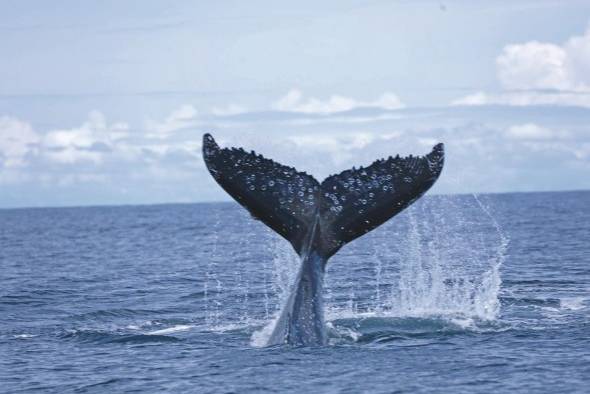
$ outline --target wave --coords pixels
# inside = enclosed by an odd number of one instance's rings
[[[162,335],[174,333],[179,332],[187,331],[195,327],[195,325],[176,325],[171,327],[170,327],[153,331],[146,333],[146,335]]]
[[[123,308],[116,308],[112,309],[106,309],[83,313],[70,315],[68,318],[75,321],[99,320],[105,318],[109,319],[114,318],[129,317],[133,317],[149,315],[159,315],[168,312],[168,310],[137,309]]]
[[[107,344],[110,343],[149,343],[172,342],[182,341],[182,339],[172,336],[148,334],[125,334],[114,332],[94,330],[70,330],[57,336],[61,339],[65,339],[74,340],[87,343]]]

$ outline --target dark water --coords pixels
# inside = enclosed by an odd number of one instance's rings
[[[436,196],[426,198],[379,229],[342,249],[328,265],[326,298],[331,345],[317,348],[262,347],[268,331],[264,329],[276,313],[297,263],[288,245],[233,204],[217,204],[123,207],[0,210],[0,391],[5,392],[333,392],[351,393],[478,392],[588,392],[590,378],[590,192],[466,196]]]

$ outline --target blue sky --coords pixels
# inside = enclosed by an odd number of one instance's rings
[[[217,201],[228,198],[206,173],[199,150],[202,133],[211,132],[225,145],[239,144],[321,177],[392,154],[426,153],[434,142],[443,141],[447,147],[447,166],[434,192],[447,193],[590,189],[590,3],[586,1],[391,1],[277,2],[111,1],[92,2],[0,1],[0,207]]]

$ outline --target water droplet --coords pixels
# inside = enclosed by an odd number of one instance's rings
[[[272,187],[274,186],[275,182],[272,180],[271,179],[268,183],[269,186]]]
[[[255,186],[254,185],[250,185],[249,189],[252,191],[255,190]]]

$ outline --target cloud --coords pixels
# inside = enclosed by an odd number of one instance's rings
[[[32,206],[181,201],[190,201],[193,195],[211,196],[209,191],[201,188],[195,178],[203,168],[200,138],[179,134],[175,138],[157,139],[147,136],[153,130],[132,130],[126,122],[109,122],[101,112],[93,110],[81,125],[73,128],[54,128],[47,130],[34,130],[30,123],[10,116],[0,116],[0,206]],[[174,115],[177,120],[190,118],[191,112],[177,111]]]
[[[158,122],[150,120],[146,122],[146,127],[149,131],[147,137],[163,139],[170,137],[175,131],[181,130],[196,125],[198,111],[193,105],[185,104],[174,110],[170,114],[164,121]]]
[[[228,116],[240,114],[248,112],[246,108],[239,105],[233,104],[229,104],[228,106],[224,107],[215,107],[211,108],[210,112],[214,115],[217,116]]]
[[[457,105],[481,105],[498,104],[518,106],[539,105],[553,105],[590,107],[590,26],[583,35],[571,37],[562,44],[546,43],[534,41],[506,45],[496,60],[497,77],[504,91],[498,94],[479,92],[455,100],[450,104]]]
[[[127,137],[129,126],[125,123],[117,123],[108,125],[103,114],[97,111],[91,111],[89,118],[82,126],[71,129],[64,129],[51,131],[44,135],[42,139],[43,155],[52,161],[59,163],[74,163],[86,161],[98,164],[103,160],[103,156],[114,149],[117,142]]]
[[[566,66],[567,54],[564,48],[551,44],[534,41],[522,44],[514,44],[504,47],[502,54],[496,59],[496,63],[499,80],[504,88],[509,89],[554,89],[558,90],[573,89],[574,85]]]
[[[245,114],[249,122],[236,122],[233,128],[220,127],[228,118],[213,116],[207,119],[207,128],[213,130],[223,146],[243,146],[246,150],[253,149],[280,162],[310,173],[319,179],[352,167],[371,164],[374,160],[392,155],[426,154],[436,142],[444,142],[447,150],[447,161],[444,174],[434,192],[451,193],[480,191],[535,190],[568,189],[590,187],[587,174],[590,169],[590,135],[587,123],[588,112],[552,108],[549,117],[546,111],[522,111],[515,109],[498,113],[498,109],[439,108],[435,111],[412,109],[410,117],[402,110],[399,117],[369,119],[360,123],[334,123],[327,120],[347,116],[338,112],[319,116],[265,112]],[[0,182],[3,186],[0,205],[47,205],[49,200],[55,204],[120,203],[190,201],[228,199],[203,167],[200,134],[174,132],[165,138],[152,138],[153,129],[138,130],[123,122],[109,122],[101,112],[93,111],[79,127],[35,130],[28,122],[7,116],[0,118]],[[195,121],[196,110],[182,110],[182,106],[157,123]],[[310,122],[305,124],[284,122],[280,128],[271,120],[284,117],[305,118]],[[23,203],[21,196],[31,196]]]
[[[9,116],[2,116],[0,119],[0,168],[20,167],[26,165],[26,157],[37,152],[40,136],[35,132],[30,124]]]
[[[305,97],[301,90],[293,89],[272,105],[272,108],[279,111],[304,113],[313,114],[329,114],[347,111],[357,108],[368,107],[380,108],[390,110],[399,109],[405,106],[398,97],[392,93],[385,93],[373,101],[361,101],[348,97],[337,95],[330,96],[327,100],[323,100],[312,97]]]
[[[566,131],[558,131],[543,127],[533,123],[528,123],[509,127],[506,131],[507,137],[518,140],[552,140],[568,138],[571,134]]]
[[[505,89],[550,89],[590,92],[590,27],[584,34],[580,36],[573,36],[561,45],[533,41],[521,44],[515,44],[507,45],[496,61],[499,80]]]
[[[524,91],[522,92],[505,92],[493,94],[484,92],[478,92],[452,101],[451,104],[455,106],[460,105],[470,106],[489,105],[526,106],[573,106],[590,108],[590,93],[562,92],[544,92]]]
[[[200,157],[201,140],[183,137],[178,139],[164,141],[150,137],[151,130],[131,135],[129,124],[124,122],[109,123],[101,112],[95,110],[91,112],[81,126],[72,128],[52,129],[45,132],[36,132],[29,123],[7,116],[0,117],[0,168],[19,167],[35,165],[39,168],[49,165],[56,166],[103,165],[109,162],[148,163],[160,160],[166,160],[169,156],[180,155],[190,156],[195,160]],[[193,112],[182,107],[166,119],[174,118],[178,123],[182,119],[190,119]]]

